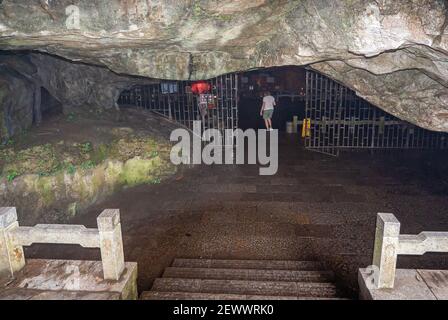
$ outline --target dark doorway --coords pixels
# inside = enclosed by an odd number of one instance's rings
[[[62,114],[63,110],[62,104],[55,98],[43,87],[41,87],[41,111],[42,119],[47,119],[54,116],[61,114]]]
[[[265,91],[269,91],[276,100],[276,106],[273,117],[273,127],[282,131],[286,131],[286,122],[292,122],[294,116],[298,116],[299,124],[305,117],[305,106],[306,74],[304,68],[295,66],[287,66],[283,67],[276,67],[245,72],[240,74],[238,111],[239,115],[239,128],[244,129],[252,128],[257,129],[264,129],[264,122],[260,114],[262,99]]]

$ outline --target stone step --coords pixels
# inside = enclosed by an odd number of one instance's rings
[[[334,274],[330,271],[308,271],[286,270],[267,270],[245,269],[233,269],[211,268],[189,268],[185,267],[181,268],[175,267],[169,267],[164,270],[163,277],[167,278],[206,279],[227,280],[243,280],[266,281],[284,281],[307,282],[328,282],[334,280]]]
[[[344,298],[330,298],[308,297],[286,296],[267,296],[261,295],[227,294],[199,293],[191,292],[168,292],[150,291],[146,291],[141,294],[140,300],[145,300],[321,300],[347,300]]]
[[[309,297],[326,297],[331,298],[338,297],[338,291],[335,285],[331,283],[294,282],[274,281],[255,281],[233,280],[182,279],[170,278],[159,278],[154,281],[152,291],[171,292],[186,292],[203,293],[226,294],[249,295],[282,296]]]
[[[118,293],[119,298],[125,300],[134,300],[138,298],[137,287],[137,263],[133,262],[125,262],[125,268],[118,281],[105,281],[103,275],[103,266],[101,261],[74,260],[52,259],[27,259],[24,268],[14,274],[14,278],[8,283],[8,289],[16,289],[8,293],[19,296],[23,294],[24,299],[30,295],[36,299],[40,299],[40,297],[47,297],[44,299],[52,299],[61,293],[61,299],[80,299],[83,297],[91,297],[88,299],[116,299],[114,293]],[[110,295],[102,294],[104,293],[111,293]],[[97,295],[94,293],[101,293]]]
[[[177,258],[172,262],[172,267],[195,268],[208,268],[231,269],[246,269],[269,270],[290,270],[313,271],[325,270],[325,266],[321,262],[315,261],[300,261],[278,260],[238,260],[216,259],[181,259]]]
[[[116,292],[99,292],[79,291],[57,290],[40,290],[24,288],[11,288],[9,289],[4,289],[0,290],[0,300],[117,300],[121,299],[120,293]]]

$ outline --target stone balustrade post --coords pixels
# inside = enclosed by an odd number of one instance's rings
[[[104,275],[104,279],[109,280],[118,280],[123,272],[125,264],[124,261],[124,257],[122,237],[121,231],[120,214],[118,209],[108,209],[103,211],[97,219],[100,241],[100,248]]]
[[[377,220],[374,251],[373,259],[373,263],[377,268],[378,274],[374,277],[376,286],[378,289],[387,288],[394,288],[394,283],[397,258],[399,242],[400,224],[393,214],[387,213],[378,213]]]
[[[18,271],[22,269],[25,265],[25,260],[22,246],[15,244],[9,233],[14,229],[18,227],[17,215],[15,207],[0,207],[0,276],[13,276]]]

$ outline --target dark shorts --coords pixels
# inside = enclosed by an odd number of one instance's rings
[[[273,109],[268,109],[270,110],[264,110],[263,113],[263,119],[271,119],[274,111]]]

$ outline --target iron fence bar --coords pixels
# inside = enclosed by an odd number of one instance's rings
[[[426,149],[446,149],[448,145],[448,137],[447,133],[432,132],[418,127],[397,118],[372,105],[356,95],[354,91],[316,72],[306,70],[306,84],[305,111],[306,119],[310,119],[310,135],[305,137],[305,147],[328,154],[337,154],[340,149]],[[165,116],[192,129],[192,124],[199,114],[197,97],[188,92],[186,87],[191,85],[192,81],[166,81],[168,92],[162,92],[161,83],[142,86],[135,86],[122,92],[117,100],[118,104],[122,106],[132,106],[156,112]],[[234,129],[238,127],[238,73],[231,73],[207,80],[212,86],[212,97],[210,102],[214,104],[212,108],[207,107],[207,116],[204,122],[204,128],[215,128],[223,132],[224,128]]]

